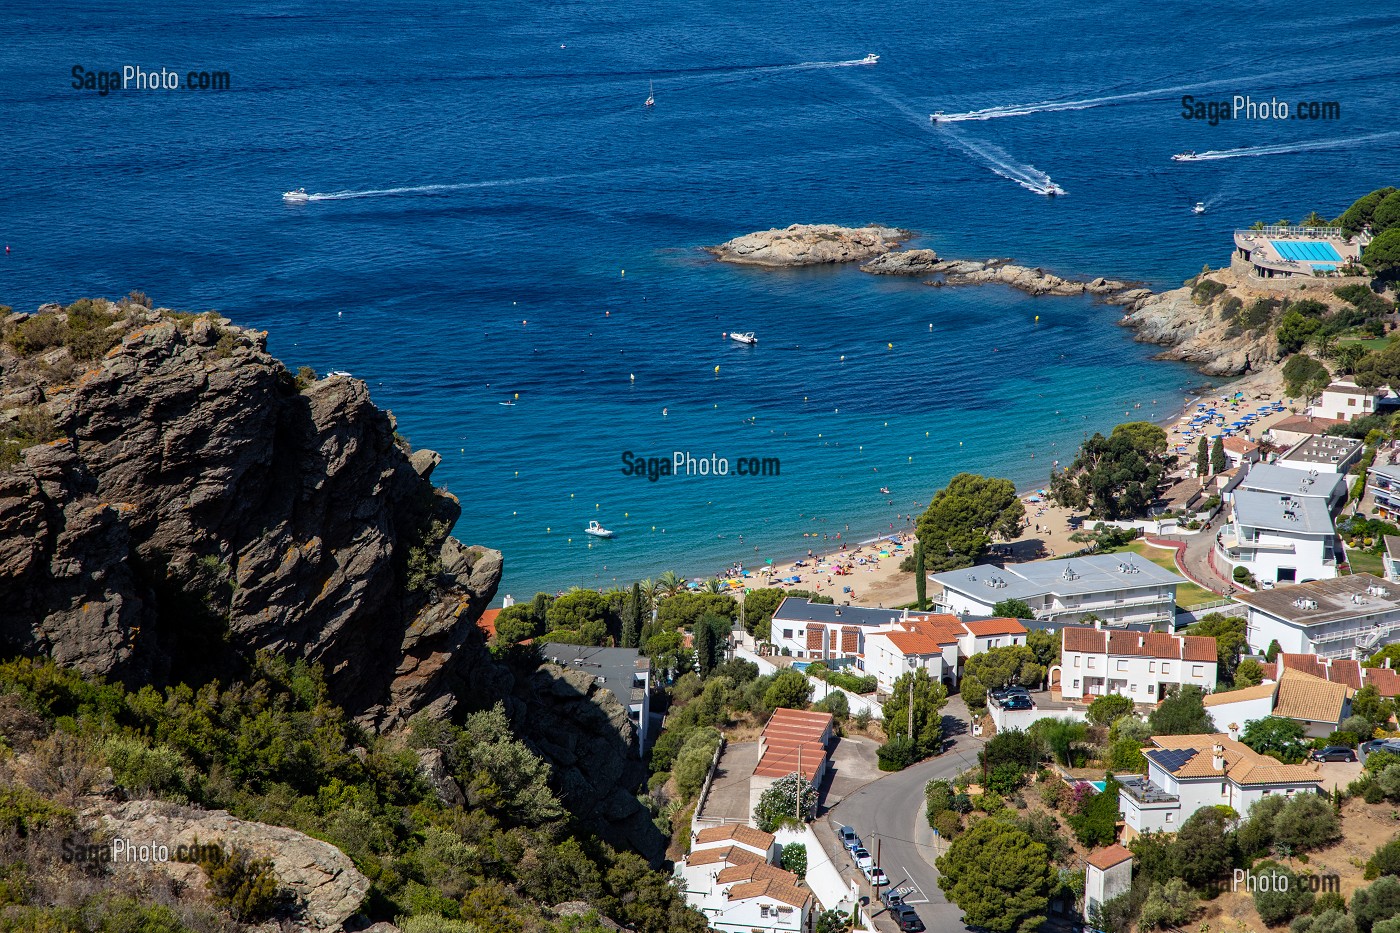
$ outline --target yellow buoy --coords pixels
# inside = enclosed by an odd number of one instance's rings
[[[1035,318],[1035,322],[1038,323],[1039,319],[1039,315],[1036,315]]]
[[[519,397],[519,393],[518,392],[514,394],[515,399],[517,399],[517,401]]]
[[[546,531],[548,532],[546,533],[550,533],[551,529],[550,527],[547,527]]]
[[[887,344],[888,349],[891,349],[892,351],[893,346],[892,342]]]
[[[716,364],[714,371],[717,375],[720,371],[720,366]]]

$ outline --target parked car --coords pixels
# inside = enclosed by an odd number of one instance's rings
[[[879,887],[884,886],[889,884],[889,880],[885,872],[878,866],[872,865],[863,869],[863,873],[872,886]]]
[[[1345,746],[1330,746],[1310,753],[1309,758],[1314,761],[1339,762],[1353,762],[1357,760],[1357,754],[1352,748]]]
[[[863,871],[867,868],[873,865],[873,859],[868,851],[862,846],[858,846],[851,851],[851,856],[857,867]]]
[[[840,825],[837,829],[837,835],[845,849],[850,850],[861,846],[861,841],[858,836],[850,826]]]
[[[912,907],[901,905],[893,910],[894,918],[900,930],[904,933],[923,933],[926,928]]]
[[[1002,708],[1006,710],[1028,710],[1033,709],[1033,704],[1029,696],[1017,695],[1009,695],[1001,701]]]
[[[886,887],[879,895],[879,900],[891,911],[903,905],[903,894],[899,889]]]

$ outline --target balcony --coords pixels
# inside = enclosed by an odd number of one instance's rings
[[[1155,805],[1174,804],[1180,802],[1180,798],[1176,795],[1171,794],[1153,784],[1145,776],[1125,776],[1117,778],[1122,790],[1140,804]]]

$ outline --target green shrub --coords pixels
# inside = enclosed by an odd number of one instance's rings
[[[226,855],[207,858],[199,863],[208,880],[211,899],[216,905],[228,911],[235,920],[241,923],[258,923],[271,918],[283,903],[285,896],[273,871],[271,860],[254,858],[242,850],[235,849]]]
[[[1379,847],[1366,864],[1365,873],[1365,880],[1374,880],[1383,875],[1393,875],[1400,876],[1400,837],[1398,837]]]
[[[1226,290],[1226,285],[1209,279],[1199,279],[1191,289],[1191,298],[1194,303],[1202,306],[1210,304],[1214,299]]]

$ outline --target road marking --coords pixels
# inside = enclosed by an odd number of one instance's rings
[[[921,888],[913,879],[907,868],[901,865],[901,870],[904,874],[907,880],[907,884],[901,886],[901,891],[908,887],[918,892],[919,898],[911,898],[904,895],[904,902],[908,904],[926,904],[931,902],[927,895],[923,892]]]

